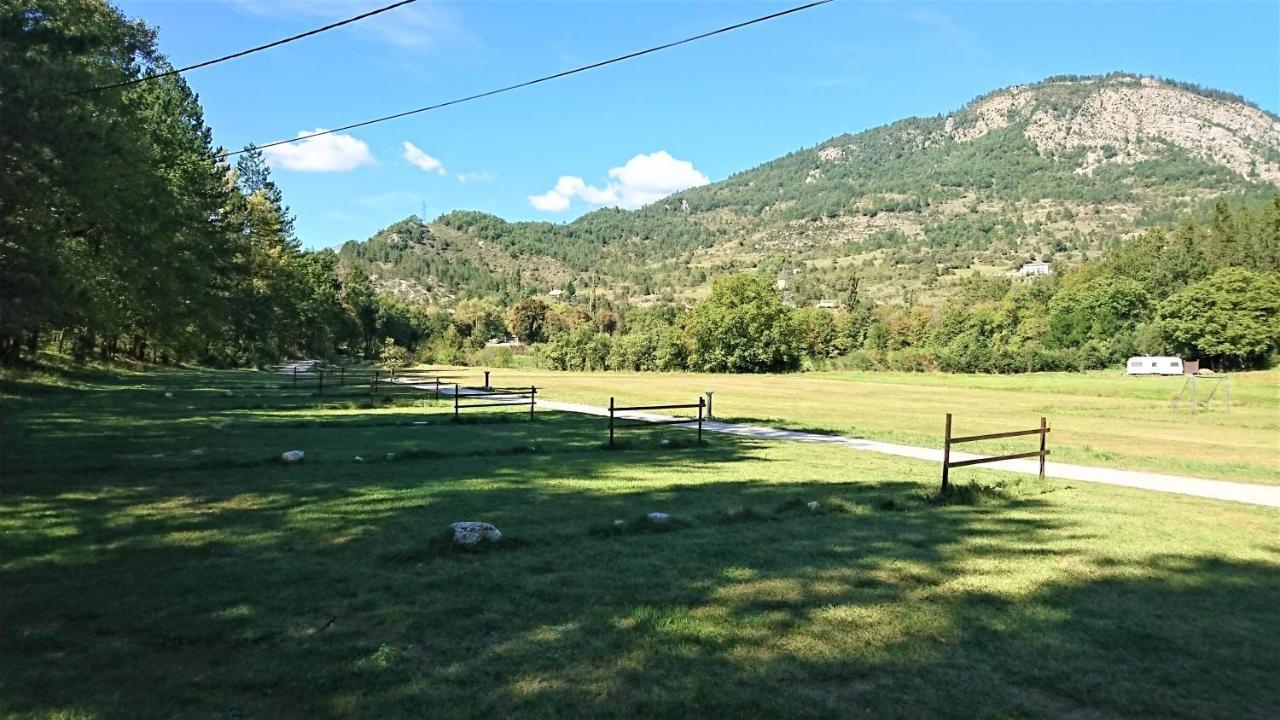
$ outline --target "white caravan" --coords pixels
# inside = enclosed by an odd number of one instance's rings
[[[1129,357],[1125,374],[1132,375],[1180,375],[1184,373],[1183,361],[1179,357],[1154,356]]]

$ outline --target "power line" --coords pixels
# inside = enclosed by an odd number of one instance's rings
[[[144,76],[116,83],[79,90],[74,94],[83,94],[124,87],[205,67],[245,56],[318,34],[416,2],[418,0],[401,0],[393,4],[363,13],[359,15],[289,37],[269,43],[206,61],[156,74]]]
[[[799,12],[835,1],[831,0],[817,0],[805,4],[726,26],[671,42],[618,56],[507,86],[397,113],[355,123],[336,128],[302,135],[292,139],[275,141],[255,147],[260,150],[376,124],[496,95],[535,85],[658,52]],[[219,154],[218,159],[223,159],[248,152],[246,149]]]

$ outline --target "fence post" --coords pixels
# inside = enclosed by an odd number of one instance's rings
[[[1045,459],[1046,449],[1047,427],[1047,420],[1043,415],[1040,419],[1040,431],[1039,436],[1040,440],[1039,469],[1039,478],[1042,483],[1045,478]]]
[[[318,380],[317,391],[317,395],[321,396],[323,395],[324,381],[324,370],[320,369],[317,376]]]
[[[942,484],[941,488],[943,492],[947,491],[949,487],[949,465],[951,441],[952,415],[947,412],[945,423],[943,464],[942,475]]]
[[[536,393],[536,386],[531,386],[530,391],[530,420],[534,420],[534,413]],[[486,370],[486,376],[489,374]],[[487,376],[486,378],[486,386],[487,384]]]
[[[394,384],[395,382],[395,372],[396,372],[394,367],[393,366],[390,370],[390,382]]]
[[[293,386],[296,387],[297,383],[297,371],[298,369],[296,364],[295,364],[292,371],[293,379]]]
[[[439,401],[440,381],[439,376],[435,378],[434,400]]]
[[[614,404],[615,406],[614,397],[611,396],[609,406],[609,446],[612,447],[614,443]]]
[[[489,391],[490,387],[490,370],[484,370],[484,389]]]
[[[371,394],[376,395],[378,390],[379,378],[379,372],[376,368],[373,372],[373,375],[371,385]]]
[[[454,386],[454,398],[455,420],[459,418],[460,411],[459,398],[459,385],[455,383]]]
[[[340,372],[339,385],[344,387],[345,383],[345,366],[340,367]]]
[[[705,402],[704,398],[700,397],[698,405],[698,441],[701,445],[703,437],[703,413]]]

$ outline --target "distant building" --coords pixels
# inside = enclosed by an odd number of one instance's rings
[[[1185,370],[1183,361],[1179,357],[1165,356],[1136,356],[1128,359],[1126,367],[1126,375],[1179,375],[1184,374]],[[1198,370],[1198,361],[1196,365]]]
[[[1023,264],[1016,272],[1017,275],[1023,277],[1043,275],[1049,275],[1053,271],[1049,263],[1041,261],[1033,261]]]

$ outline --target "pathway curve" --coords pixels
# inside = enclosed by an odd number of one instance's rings
[[[1062,479],[1121,486],[1280,508],[1280,486],[1272,486],[1060,463],[1046,462],[1046,476]],[[859,450],[941,463],[942,450],[834,435],[829,435],[715,421],[705,421],[703,430],[765,440],[792,441],[839,445]],[[603,407],[549,400],[539,398],[535,404],[542,409],[607,417],[610,411]],[[1004,461],[988,464],[984,468],[1038,476],[1039,466],[1037,459]],[[639,412],[619,412],[616,417],[654,422],[676,419],[670,416]],[[973,459],[981,456],[952,450],[953,460]]]

